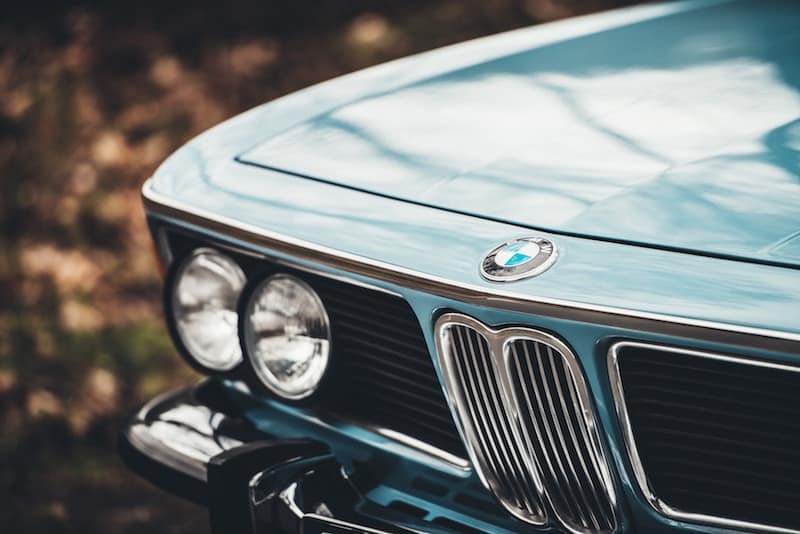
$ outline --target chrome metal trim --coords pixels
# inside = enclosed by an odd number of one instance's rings
[[[320,269],[282,258],[271,257],[257,251],[217,240],[201,236],[200,239],[211,242],[207,244],[207,248],[218,249],[256,259],[266,260],[280,266],[316,275],[341,282],[402,298],[401,294],[386,288],[366,282]],[[165,252],[169,257],[169,261],[164,265],[168,265],[174,260],[174,255],[169,245],[168,233],[179,234],[190,239],[199,237],[195,234],[175,226],[161,226],[156,233],[159,244],[162,240]]]
[[[297,519],[302,519],[305,514],[296,502],[297,482],[291,484],[280,493],[279,496],[280,500],[285,503],[287,507]]]
[[[339,532],[346,531],[361,534],[391,534],[387,531],[379,530],[374,528],[360,525],[322,515],[315,513],[304,514],[303,518],[314,519],[331,525],[337,527]],[[404,531],[405,530],[419,534],[426,534],[425,532],[403,524]]]
[[[436,468],[458,476],[464,476],[471,471],[472,466],[469,460],[445,451],[418,439],[396,431],[369,424],[354,418],[344,417],[334,414],[328,414],[324,416],[303,414],[303,419],[328,428],[341,430],[342,424],[356,426],[397,443],[412,450],[416,453],[426,456],[438,464]],[[229,386],[247,395],[252,395],[252,391],[244,381],[227,381]],[[374,442],[368,442],[373,446],[379,446]]]
[[[755,523],[716,516],[681,511],[672,507],[657,496],[649,481],[640,457],[627,409],[619,365],[620,352],[624,347],[644,348],[741,364],[774,369],[790,372],[800,373],[800,367],[783,364],[676,347],[654,343],[627,341],[620,341],[613,344],[608,351],[607,364],[612,393],[617,414],[631,467],[638,487],[644,498],[656,512],[670,519],[692,523],[752,531],[783,534],[800,534],[800,530]]]
[[[318,293],[306,281],[291,274],[279,272],[264,278],[255,285],[248,295],[245,295],[246,301],[243,308],[244,312],[239,319],[240,344],[247,364],[261,383],[265,387],[280,399],[297,401],[308,398],[318,390],[329,369],[333,347],[331,325],[327,309]],[[315,385],[299,393],[291,393],[281,390],[275,378],[268,375],[271,371],[264,365],[257,361],[256,350],[254,342],[255,335],[252,321],[253,309],[257,300],[270,283],[281,280],[290,281],[305,290],[321,312],[319,319],[326,336],[328,344],[324,371]]]
[[[546,346],[551,367],[550,371],[554,377],[559,376],[553,365],[553,349],[560,355],[560,360],[566,364],[572,383],[567,383],[568,390],[564,392],[557,378],[553,381],[557,391],[550,391],[549,386],[545,385],[545,397],[553,414],[559,410],[554,406],[556,398],[565,414],[572,410],[577,424],[577,429],[570,422],[566,425],[569,436],[564,436],[559,424],[554,424],[560,446],[566,448],[568,443],[576,447],[575,455],[580,465],[580,469],[573,465],[569,454],[564,455],[568,468],[576,482],[576,487],[581,493],[587,510],[598,531],[604,530],[600,523],[604,518],[594,517],[590,502],[593,498],[600,509],[603,505],[602,499],[608,499],[610,515],[607,519],[613,526],[618,524],[616,493],[607,455],[602,441],[600,429],[583,371],[576,356],[568,346],[555,336],[539,331],[530,332],[525,329],[512,329],[511,335],[504,340],[503,344],[506,367],[510,368],[508,357],[513,348],[512,344],[518,341],[532,341]],[[543,366],[542,358],[538,357],[537,366],[540,375],[545,376],[548,372]],[[577,448],[579,443],[583,444],[590,453],[586,459]],[[597,488],[591,479],[593,474],[603,487]],[[581,481],[579,471],[588,479]],[[539,410],[542,414],[548,411],[540,406]],[[534,376],[534,371],[529,368],[529,375]],[[582,485],[588,482],[591,488],[586,488]],[[560,507],[554,507],[557,513],[561,511]],[[569,473],[565,473],[565,478],[570,478]],[[562,524],[567,522],[562,518]],[[612,531],[617,527],[612,526]]]
[[[142,187],[143,202],[147,213],[176,220],[227,236],[277,253],[384,282],[486,307],[488,299],[494,308],[660,334],[704,340],[785,352],[797,351],[800,346],[800,333],[786,332],[645,312],[521,294],[497,287],[492,288],[450,280],[375,260],[351,254],[271,231],[197,208],[153,191],[150,178]]]
[[[443,450],[411,436],[390,429],[356,422],[357,425],[372,431],[386,438],[428,455],[461,470],[466,472],[471,470],[471,465],[468,460]]]
[[[404,299],[403,295],[395,291],[379,286],[358,280],[345,276],[339,275],[320,269],[316,269],[312,267],[280,258],[269,258],[262,254],[256,254],[261,259],[265,259],[275,264],[322,277],[350,285],[379,292]]]
[[[562,361],[566,362],[578,396],[569,398],[584,425],[581,432],[589,457],[581,460],[592,462],[602,487],[593,489],[598,498],[607,500],[610,529],[615,532],[619,525],[615,488],[600,430],[586,382],[576,356],[567,345],[552,335],[528,327],[513,327],[494,329],[471,317],[458,313],[447,313],[438,318],[434,326],[437,355],[444,379],[447,399],[470,458],[482,483],[494,493],[504,508],[516,517],[534,525],[560,527],[573,533],[584,534],[604,530],[599,527],[595,530],[581,528],[565,517],[551,494],[562,489],[549,487],[543,482],[541,462],[550,462],[549,456],[539,458],[525,452],[535,450],[531,445],[534,429],[526,429],[521,414],[523,408],[514,388],[510,367],[512,352],[510,348],[516,341],[532,341],[546,346],[560,353]],[[496,423],[490,422],[468,397],[465,389],[478,390],[472,383],[468,389],[463,383],[461,371],[448,347],[452,328],[458,326],[472,329],[485,340],[488,346],[491,370],[498,379],[502,404],[495,409],[508,411],[507,417],[513,434],[509,439],[513,451],[500,450],[505,458],[501,461],[486,457],[480,450],[489,448],[488,440],[503,439]],[[513,463],[513,452],[521,455],[524,467],[534,483],[541,510],[541,515],[517,508],[503,497],[509,490],[502,485],[514,481],[513,475],[501,465],[504,460],[508,466]],[[484,404],[491,401],[491,392],[482,391]],[[479,418],[485,431],[474,428],[473,421]],[[490,473],[501,472],[506,482],[497,479]],[[490,426],[494,429],[494,437],[483,435]],[[469,352],[465,346],[461,346],[461,354]],[[518,464],[511,469],[521,469],[523,465]],[[474,361],[475,349],[470,349]],[[598,501],[601,509],[605,503]]]
[[[461,314],[449,313],[441,316],[436,322],[434,328],[436,351],[445,384],[445,393],[456,424],[474,468],[483,485],[495,495],[502,506],[511,514],[521,520],[535,525],[544,526],[548,524],[547,511],[543,507],[544,490],[533,460],[528,454],[522,454],[523,466],[519,464],[519,458],[511,459],[510,454],[523,451],[507,451],[508,446],[515,449],[520,437],[512,424],[512,436],[507,436],[507,429],[500,430],[496,421],[488,422],[489,416],[475,407],[463,394],[463,387],[459,378],[460,372],[456,367],[445,344],[446,340],[444,336],[449,327],[455,325],[471,328],[483,335],[489,345],[489,353],[494,354],[503,353],[496,337],[497,333],[473,318]],[[517,464],[520,471],[524,467],[526,474],[533,478],[536,502],[530,502],[530,496],[526,496],[519,488],[514,488],[515,497],[539,508],[538,513],[528,510],[521,509],[509,502],[507,491],[495,477],[491,475],[491,471],[501,472],[510,485],[516,485],[511,482],[512,476],[491,458],[480,453],[480,449],[501,449],[506,464]],[[470,377],[471,389],[480,390],[484,405],[489,403],[490,393],[486,392],[482,384],[475,386],[476,377]],[[479,432],[470,424],[464,423],[478,417],[486,429],[491,428],[492,432]],[[513,410],[515,405],[508,399],[508,386],[500,387],[500,394],[503,398],[503,404]],[[513,412],[508,419],[515,420],[519,418]],[[478,412],[473,417],[472,411]]]

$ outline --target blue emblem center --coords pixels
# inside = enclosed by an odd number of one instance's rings
[[[540,253],[540,247],[534,243],[526,241],[519,241],[508,246],[497,253],[494,259],[495,264],[503,268],[510,268],[518,266],[533,260]]]

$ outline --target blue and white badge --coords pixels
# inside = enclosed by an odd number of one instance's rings
[[[557,255],[554,243],[547,239],[535,237],[526,237],[505,243],[494,249],[484,258],[481,267],[481,274],[487,279],[493,281],[511,281],[538,275],[546,270],[555,262]]]

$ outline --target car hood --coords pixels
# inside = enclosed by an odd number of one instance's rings
[[[800,265],[800,60],[800,11],[790,2],[703,2],[696,6],[587,34],[561,39],[436,73],[387,89],[344,98],[325,110],[295,122],[239,155],[241,162],[407,201],[558,233],[786,265]]]

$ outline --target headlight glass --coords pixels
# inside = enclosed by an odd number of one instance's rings
[[[172,310],[175,327],[181,342],[188,353],[201,366],[213,371],[229,371],[243,360],[238,334],[238,324],[237,305],[239,296],[246,281],[245,273],[232,259],[212,249],[203,248],[196,250],[179,266],[174,278],[171,299]]]
[[[259,380],[270,390],[281,397],[289,399],[301,399],[313,394],[318,387],[328,366],[331,341],[329,318],[321,300],[314,290],[302,280],[288,274],[277,274],[268,278],[256,287],[249,300],[244,318],[243,333],[247,353],[252,367]]]

